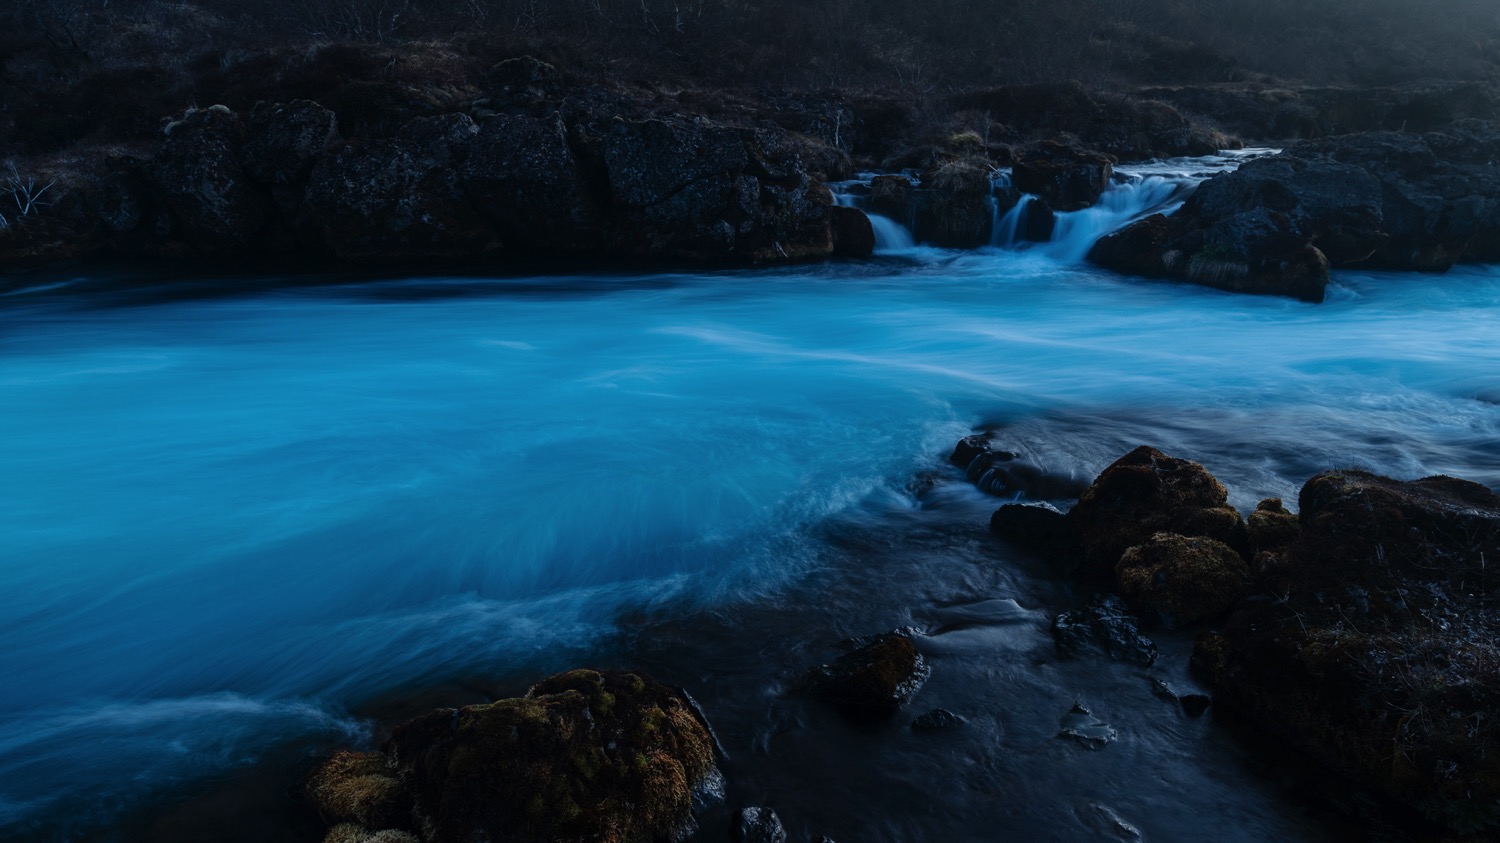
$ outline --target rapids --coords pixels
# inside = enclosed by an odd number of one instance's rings
[[[1055,661],[1045,624],[1079,598],[984,532],[994,505],[943,461],[955,441],[978,427],[1001,428],[1004,443],[1040,464],[1088,476],[1143,442],[1207,464],[1245,511],[1263,496],[1288,498],[1317,469],[1354,465],[1405,478],[1446,472],[1500,487],[1500,270],[1470,266],[1437,278],[1339,272],[1323,306],[1139,281],[1079,266],[1071,247],[960,253],[907,247],[875,261],[759,271],[489,279],[436,277],[296,286],[271,280],[231,293],[184,281],[117,289],[104,277],[65,279],[0,299],[0,593],[0,829],[6,839],[194,839],[150,824],[273,762],[277,794],[318,751],[373,739],[379,706],[435,685],[491,681],[514,690],[544,672],[581,663],[640,663],[698,695],[727,743],[732,801],[771,801],[796,828],[841,839],[1079,839],[1116,812],[1152,839],[1176,839],[1212,811],[1231,818],[1216,838],[1323,840],[1332,832],[1255,771],[1255,762],[1209,722],[1165,716],[1135,667]],[[833,656],[838,639],[907,624],[925,629],[935,677],[906,718],[941,704],[970,719],[965,736],[860,732],[784,694],[796,671]],[[1123,737],[1096,753],[1055,738],[1059,720],[1082,698]],[[1186,639],[1167,637],[1161,675],[1185,686]],[[1127,183],[1146,192],[1157,173]],[[1076,231],[1107,224],[1079,216]]]

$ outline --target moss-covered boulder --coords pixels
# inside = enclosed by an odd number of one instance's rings
[[[713,737],[683,694],[636,672],[577,670],[546,678],[520,697],[456,709],[437,710],[396,728],[381,753],[342,753],[326,763],[309,783],[309,792],[329,820],[350,820],[360,833],[380,831],[385,822],[394,831],[410,830],[424,843],[469,843],[476,840],[541,841],[584,840],[617,843],[681,838],[693,828],[694,797],[719,792],[722,779],[715,766]],[[393,793],[401,794],[403,812],[388,808]],[[400,787],[389,786],[383,777],[395,773]]]
[[[1037,195],[1056,211],[1076,211],[1093,205],[1108,186],[1113,173],[1113,160],[1108,156],[1053,141],[1043,141],[1023,148],[1016,156],[1013,168],[1013,184],[1022,192]]]
[[[1416,809],[1453,830],[1489,840],[1500,834],[1500,601],[1500,496],[1484,486],[1445,476],[1402,482],[1358,471],[1322,473],[1307,482],[1299,495],[1300,532],[1295,541],[1274,553],[1261,577],[1263,596],[1244,600],[1218,633],[1200,637],[1194,662],[1214,683],[1216,704],[1232,709],[1354,779]]]
[[[880,635],[830,664],[816,667],[803,678],[802,687],[808,695],[825,702],[854,717],[880,717],[892,714],[911,699],[926,681],[930,670],[910,638],[897,631]]]
[[[1256,554],[1281,548],[1295,541],[1300,533],[1300,525],[1297,516],[1286,509],[1280,498],[1270,498],[1261,501],[1247,520],[1247,526],[1252,553]]]
[[[1238,512],[1227,504],[1227,490],[1199,463],[1168,456],[1155,448],[1141,446],[1107,467],[1083,494],[1068,516],[1083,544],[1086,572],[1104,579],[1113,579],[1117,563],[1128,548],[1149,542],[1155,534],[1165,532],[1187,537],[1205,537],[1215,539],[1243,554],[1249,550],[1245,524]]]
[[[917,193],[914,220],[914,237],[919,241],[950,248],[972,248],[989,243],[993,224],[993,213],[991,205],[991,167],[985,159],[966,158],[944,163],[922,179],[922,189]]]
[[[1249,568],[1240,554],[1218,540],[1201,537],[1186,537],[1169,533],[1158,533],[1147,543],[1130,548],[1122,555],[1116,569],[1120,592],[1128,602],[1169,628],[1214,618],[1227,612],[1245,595],[1250,579]]]

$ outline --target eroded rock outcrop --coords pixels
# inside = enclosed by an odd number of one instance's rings
[[[328,841],[420,839],[424,843],[464,843],[485,838],[519,841],[594,840],[618,843],[679,838],[693,827],[694,794],[721,790],[712,737],[683,695],[635,672],[577,670],[546,678],[520,697],[457,709],[438,710],[398,727],[380,753],[338,753],[315,772],[308,784],[308,795],[332,827]]]
[[[1242,602],[1221,631],[1200,637],[1194,662],[1214,683],[1216,704],[1229,707],[1353,778],[1374,787],[1458,831],[1488,838],[1500,830],[1500,675],[1500,618],[1494,610],[1500,601],[1500,496],[1480,485],[1444,476],[1404,482],[1356,471],[1322,473],[1308,481],[1299,495],[1301,530],[1296,540],[1271,554],[1255,596]]]
[[[1174,216],[1148,218],[1102,239],[1088,255],[1093,262],[1124,272],[1177,279],[1238,292],[1284,295],[1315,302],[1323,299],[1330,267],[1357,266],[1442,272],[1458,261],[1485,261],[1500,258],[1500,168],[1500,130],[1490,123],[1465,121],[1428,134],[1385,132],[1346,136],[1299,144],[1274,157],[1250,161],[1237,170],[1206,181]]]
[[[911,700],[929,676],[930,669],[910,638],[898,631],[879,635],[829,664],[815,668],[802,678],[802,689],[806,694],[831,705],[848,715],[856,717],[882,717],[890,715]]]

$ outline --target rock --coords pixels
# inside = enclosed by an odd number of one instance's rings
[[[587,252],[601,248],[605,239],[600,210],[588,192],[561,121],[554,117],[497,116],[481,121],[467,157],[460,168],[464,195],[496,228],[505,242],[525,245],[533,250]]]
[[[1243,519],[1227,502],[1227,491],[1201,464],[1173,457],[1143,445],[1105,469],[1067,514],[1083,544],[1087,574],[1114,581],[1117,563],[1128,548],[1147,543],[1158,532],[1213,538],[1238,551],[1248,552],[1248,539]]]
[[[1312,302],[1322,301],[1329,268],[1355,265],[1403,270],[1443,271],[1459,260],[1490,261],[1500,257],[1500,169],[1493,165],[1500,153],[1500,128],[1480,121],[1465,121],[1430,133],[1376,132],[1298,144],[1273,157],[1250,161],[1236,171],[1208,179],[1171,218],[1142,220],[1101,240],[1090,253],[1090,261],[1121,271],[1188,281],[1232,291],[1284,295]]]
[[[561,76],[554,66],[529,56],[522,56],[497,63],[484,73],[482,80],[484,92],[492,105],[555,98],[560,91]]]
[[[454,167],[463,160],[475,138],[474,126],[465,115],[414,120],[395,139],[344,143],[320,159],[311,172],[304,197],[306,219],[303,228],[323,246],[342,258],[366,260],[472,256],[498,251],[501,244],[495,229],[465,201],[463,184]]]
[[[1201,537],[1188,538],[1170,533],[1157,533],[1148,543],[1127,549],[1117,565],[1117,577],[1121,594],[1167,628],[1173,628],[1217,617],[1225,613],[1246,594],[1250,577],[1249,568],[1240,554],[1217,540]]]
[[[1211,698],[1206,695],[1198,694],[1190,694],[1179,697],[1179,701],[1185,713],[1191,717],[1198,717],[1207,711],[1211,704]]]
[[[389,829],[373,832],[355,823],[343,823],[333,827],[324,838],[323,843],[422,843],[417,836],[404,831]]]
[[[1500,709],[1500,574],[1492,561],[1500,557],[1500,495],[1481,485],[1444,476],[1404,482],[1358,471],[1335,471],[1311,477],[1299,494],[1300,531],[1295,541],[1272,553],[1273,562],[1262,576],[1267,595],[1243,601],[1218,633],[1199,636],[1193,664],[1214,682],[1214,703],[1231,709],[1344,774],[1458,832],[1491,837],[1500,832],[1500,727],[1492,712]]]
[[[809,695],[854,716],[888,716],[911,700],[928,678],[931,671],[909,637],[895,632],[878,635],[870,642],[839,658],[833,664],[816,667],[803,678],[802,686]]]
[[[993,220],[991,205],[991,176],[989,164],[981,159],[968,158],[945,163],[924,179],[917,195],[913,220],[913,237],[919,241],[950,248],[974,248],[989,242]]]
[[[1089,651],[1101,652],[1113,658],[1146,666],[1153,664],[1158,656],[1157,646],[1151,640],[1140,633],[1136,617],[1118,596],[1101,594],[1094,596],[1084,607],[1060,614],[1053,620],[1052,631],[1057,650],[1065,656],[1076,656]]]
[[[779,818],[772,809],[764,807],[744,808],[739,814],[735,830],[738,843],[786,843],[788,836]]]
[[[1055,141],[1043,141],[1024,148],[1017,153],[1013,167],[1013,185],[1021,191],[1039,196],[1054,211],[1076,211],[1093,205],[1108,186],[1113,172],[1113,161],[1108,156],[1083,150]]]
[[[245,141],[245,129],[238,116],[222,105],[205,109],[192,111],[165,127],[166,136],[157,150],[152,175],[153,183],[178,224],[174,234],[201,252],[218,254],[247,252],[253,246],[272,213],[269,195],[249,178],[240,163],[241,149]]]
[[[890,218],[905,225],[910,223],[913,210],[913,186],[910,180],[901,175],[879,175],[872,179],[870,189],[869,210],[873,213]]]
[[[1050,504],[1044,502],[1031,504],[1006,504],[993,514],[990,521],[990,531],[1009,541],[1055,558],[1060,562],[1076,563],[1078,537],[1066,515]]]
[[[1300,526],[1297,516],[1287,510],[1279,498],[1269,498],[1261,501],[1247,520],[1247,525],[1252,554],[1280,549],[1296,540],[1300,532]]]
[[[919,716],[912,721],[911,728],[920,731],[936,731],[955,727],[964,724],[965,719],[945,709],[937,708]]]
[[[331,823],[352,823],[365,829],[411,828],[411,795],[399,782],[397,770],[392,767],[384,754],[377,752],[359,753],[341,750],[317,768],[308,781],[306,792],[321,817]]]
[[[1092,750],[1101,749],[1118,739],[1118,732],[1106,723],[1094,717],[1088,708],[1080,703],[1075,705],[1062,720],[1059,736],[1072,738],[1085,747]]]
[[[261,182],[272,185],[292,185],[304,181],[317,157],[338,142],[336,113],[310,100],[295,100],[286,104],[258,103],[250,114],[249,138],[243,149],[242,156],[245,171]]]
[[[876,243],[874,231],[868,216],[862,211],[851,207],[831,206],[829,210],[834,256],[852,258],[867,258],[872,254]]]
[[[993,432],[968,436],[958,442],[948,460],[950,464],[967,471],[968,466],[977,458],[989,454],[999,454],[1003,455],[1002,459],[1016,459],[1019,455],[995,448]]]
[[[387,836],[349,839],[397,843],[396,831],[418,830],[424,843],[460,843],[481,838],[540,842],[574,838],[616,842],[678,837],[691,829],[695,790],[720,783],[709,733],[679,693],[635,672],[578,670],[546,678],[519,698],[432,712],[396,728],[381,753],[340,753],[319,769],[309,783],[309,795],[329,819],[356,821],[355,831],[385,825]]]
[[[966,478],[984,492],[1001,497],[1021,496],[1034,500],[1058,500],[1075,497],[1088,487],[1086,482],[1069,474],[1048,471],[1022,458],[1016,453],[996,448],[989,434],[967,437],[959,442],[948,462],[964,469]]]

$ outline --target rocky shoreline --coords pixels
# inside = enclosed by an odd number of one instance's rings
[[[1344,92],[1367,118],[1300,123],[1291,116],[1326,106],[1334,91],[1274,92],[1227,88],[1147,89],[1136,95],[1093,92],[1076,83],[1027,85],[958,92],[936,105],[845,94],[726,96],[686,89],[670,96],[573,76],[525,55],[495,64],[441,103],[392,100],[376,114],[350,101],[343,86],[304,85],[302,98],[190,109],[162,119],[155,140],[87,146],[21,159],[15,183],[47,188],[46,201],[0,225],[0,266],[17,271],[75,261],[164,260],[202,268],[254,261],[292,271],[315,264],[349,267],[482,265],[497,272],[542,259],[649,260],[668,265],[749,266],[869,256],[876,240],[864,212],[837,204],[825,184],[862,171],[915,173],[875,180],[869,210],[908,224],[919,243],[968,249],[990,243],[996,218],[1030,196],[1023,240],[1047,240],[1057,214],[1093,207],[1120,161],[1210,155],[1243,142],[1216,127],[1229,126],[1260,144],[1317,136],[1209,181],[1172,217],[1149,217],[1098,242],[1089,260],[1122,273],[1191,282],[1236,291],[1321,301],[1330,268],[1354,266],[1440,272],[1458,261],[1494,261],[1500,254],[1500,180],[1495,173],[1494,92],[1471,83]],[[363,49],[345,45],[333,60],[355,67]]]
[[[1230,726],[1240,722],[1291,751],[1293,765],[1311,759],[1333,774],[1320,787],[1368,787],[1401,807],[1415,826],[1404,833],[1385,824],[1382,834],[1443,835],[1454,842],[1487,839],[1500,822],[1494,755],[1497,672],[1494,601],[1500,586],[1484,560],[1500,554],[1500,496],[1484,486],[1443,476],[1405,482],[1356,471],[1324,472],[1306,481],[1295,514],[1271,498],[1246,518],[1228,504],[1226,489],[1202,465],[1142,446],[1103,470],[1066,513],[1041,503],[1008,503],[997,510],[990,529],[1009,546],[1026,549],[1092,599],[1053,618],[1051,629],[1058,657],[1153,666],[1161,656],[1148,634],[1196,633],[1191,669],[1214,689],[1211,697],[1153,678],[1151,691],[1196,719],[1211,709]],[[519,698],[434,712],[395,729],[380,753],[338,753],[311,774],[305,794],[329,828],[326,843],[391,843],[458,840],[504,832],[508,839],[681,839],[697,830],[691,813],[723,805],[727,789],[713,759],[725,757],[709,721],[687,693],[661,686],[638,672],[576,670],[545,679]],[[784,692],[823,703],[853,724],[882,724],[910,704],[934,670],[912,641],[940,635],[954,627],[902,630],[845,642],[846,652],[830,665],[812,666]],[[1069,495],[1067,481],[999,448],[995,435],[979,435],[960,442],[950,461],[992,494],[1036,501]],[[773,806],[730,806],[728,830],[705,829],[697,839],[787,840]],[[1115,731],[1080,702],[1061,722],[1059,735],[1098,750],[1117,740]],[[918,733],[964,728],[965,717],[940,707],[909,720]],[[1121,833],[1134,826],[1115,815]]]

